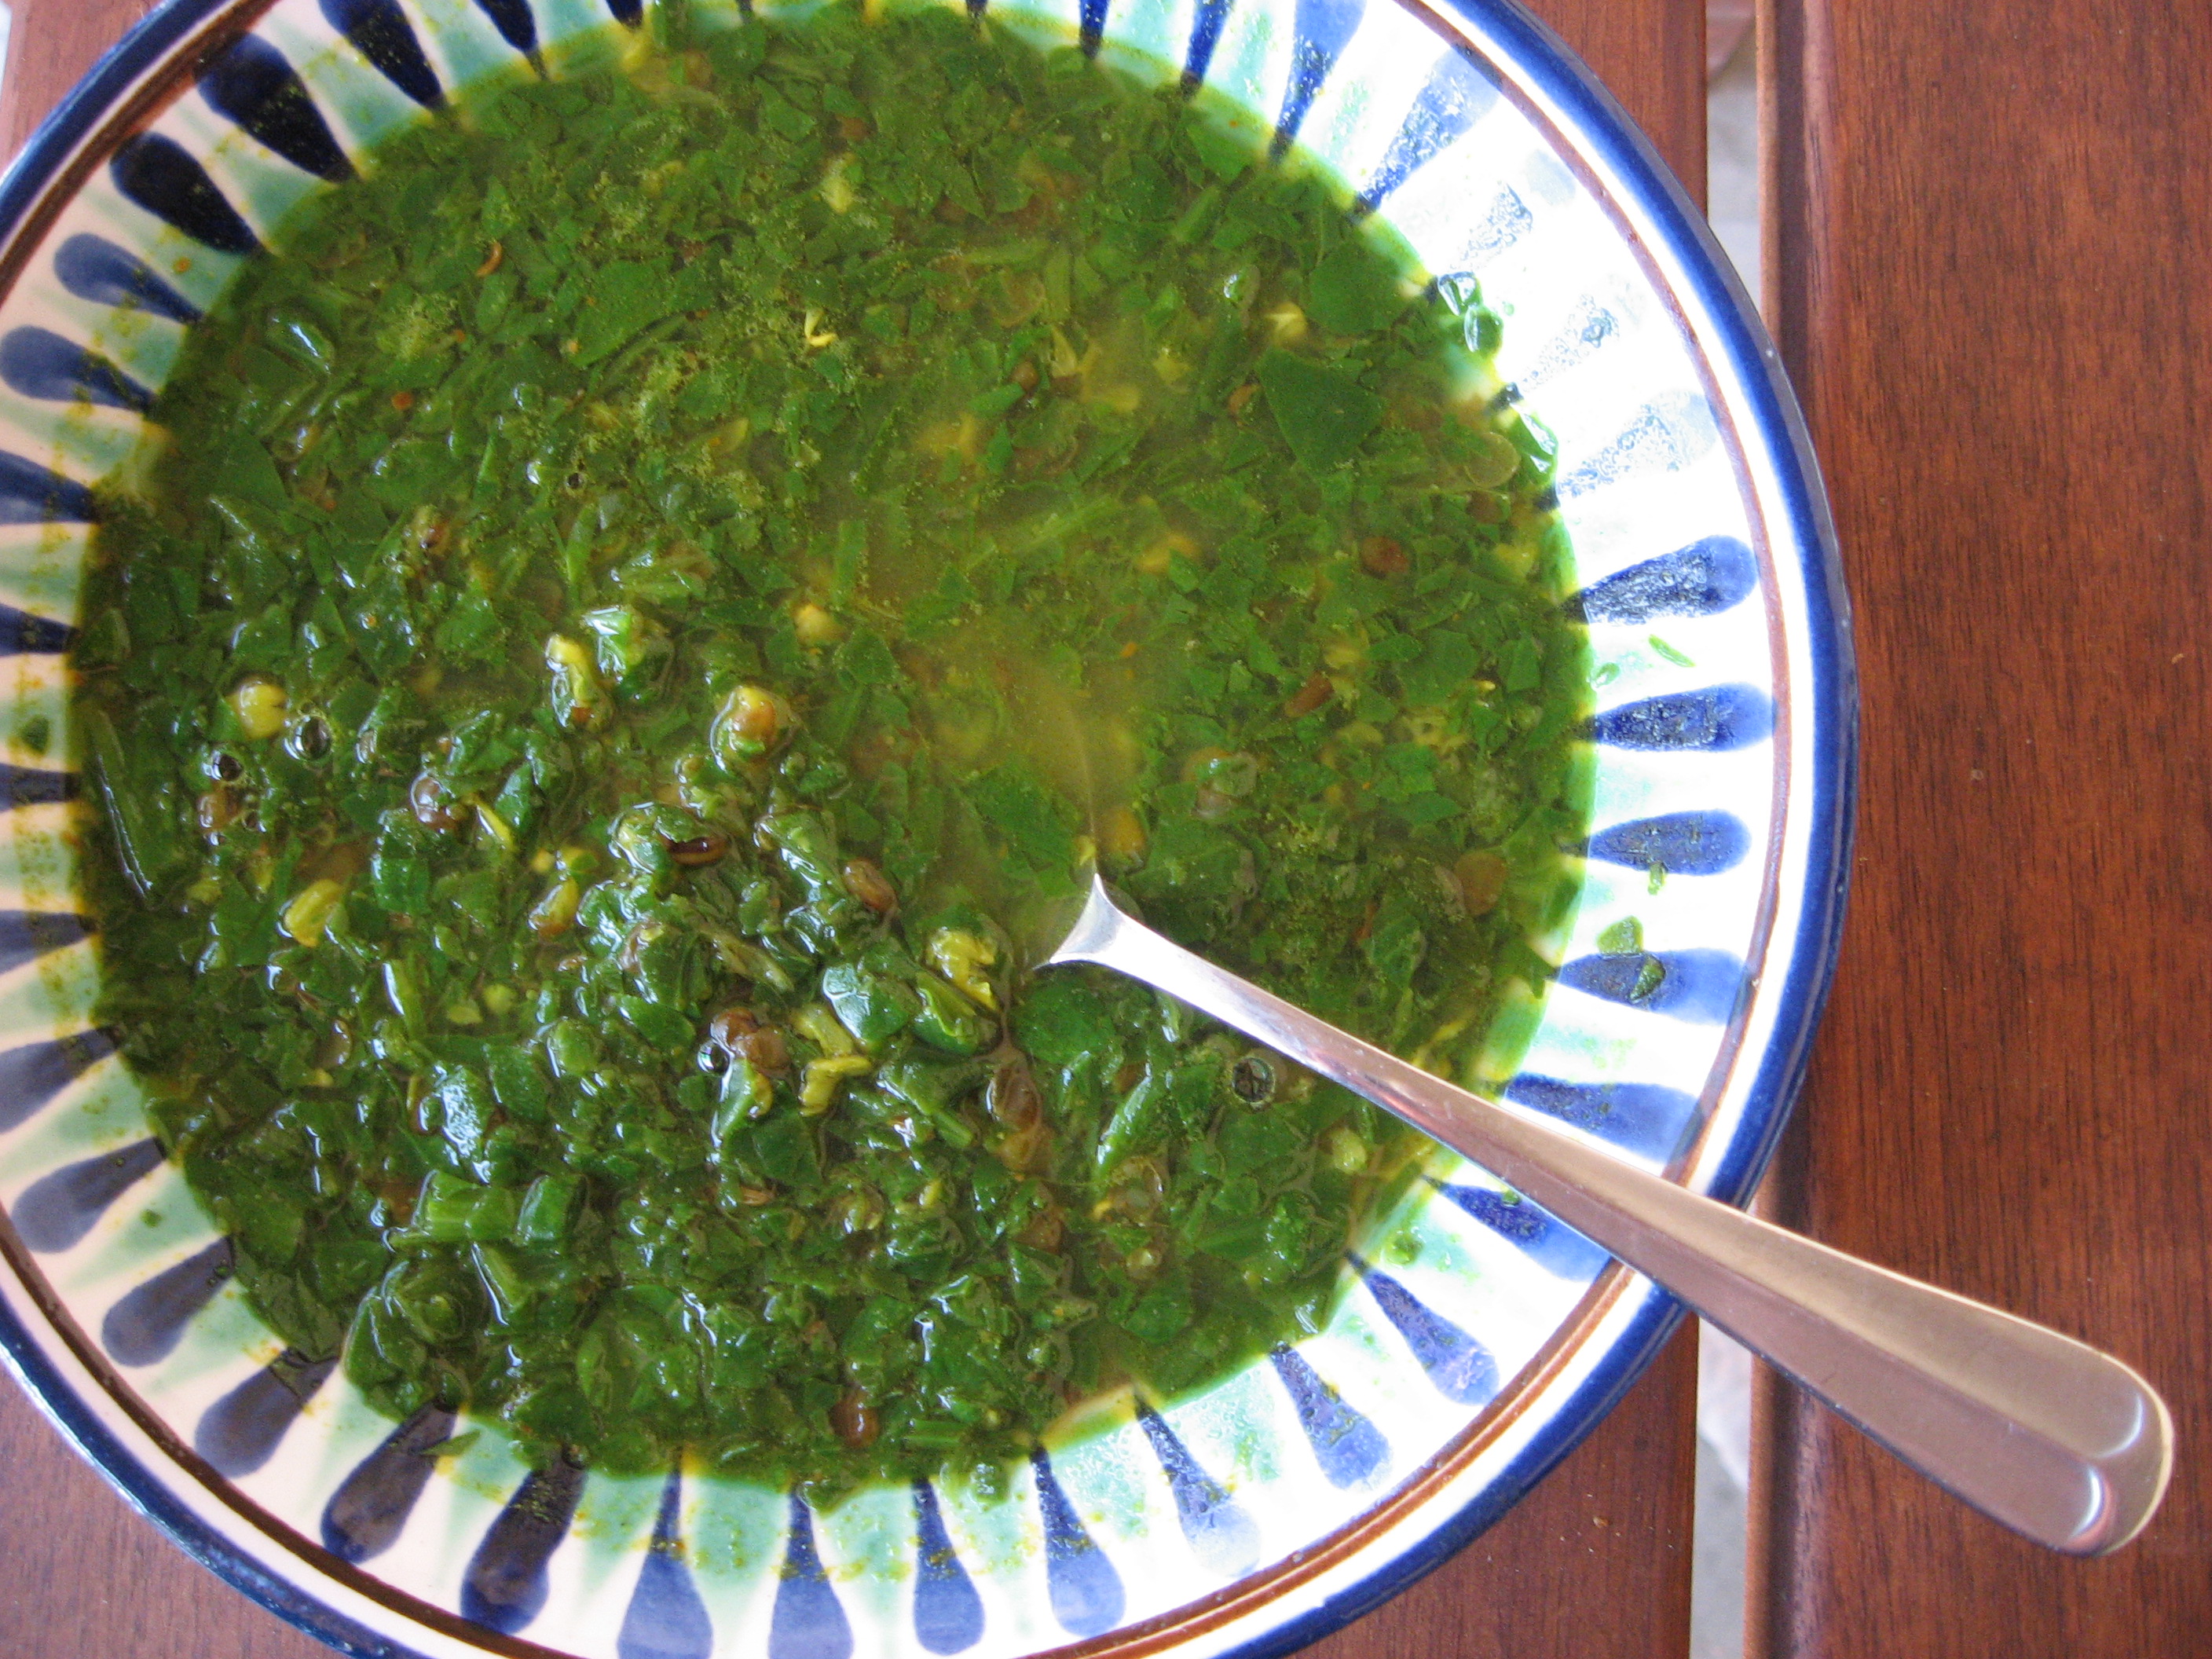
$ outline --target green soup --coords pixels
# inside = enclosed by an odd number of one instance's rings
[[[1096,866],[1167,931],[1323,1015],[1456,1077],[1498,1075],[1548,969],[1528,941],[1565,915],[1585,648],[1559,609],[1546,441],[1495,397],[1494,318],[1424,282],[1313,168],[1269,164],[1204,106],[942,9],[864,18],[836,6],[806,22],[605,44],[560,76],[483,88],[384,149],[369,176],[315,203],[194,331],[155,412],[167,441],[152,465],[109,485],[87,601],[76,714],[100,817],[86,874],[104,940],[106,1004],[167,1149],[234,1244],[240,1280],[272,1328],[399,1416],[434,1401],[500,1422],[536,1455],[638,1472],[675,1458],[818,1488],[1003,1462],[1082,1398],[1127,1382],[1158,1398],[1200,1386],[1324,1320],[1346,1245],[1422,1145],[1381,1115],[1135,985],[1091,970],[1026,971],[1055,908]]]

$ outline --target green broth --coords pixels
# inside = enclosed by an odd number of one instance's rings
[[[1326,1319],[1346,1246],[1425,1144],[1374,1111],[1127,981],[1023,965],[1094,865],[1160,926],[1310,1008],[1457,1077],[1494,1074],[1549,970],[1532,945],[1565,915],[1586,650],[1562,611],[1545,441],[1495,397],[1494,322],[1468,292],[1448,303],[1310,167],[1268,166],[1203,107],[943,9],[862,17],[842,8],[692,38],[678,15],[550,81],[488,85],[385,148],[373,172],[307,210],[194,331],[155,412],[167,440],[140,476],[110,481],[86,604],[76,714],[100,817],[85,876],[102,933],[106,1003],[167,1147],[234,1246],[240,1281],[273,1329],[399,1416],[434,1401],[504,1423],[532,1454],[642,1472],[685,1452],[727,1473],[817,1486],[999,1465],[1102,1389],[1189,1391]]]

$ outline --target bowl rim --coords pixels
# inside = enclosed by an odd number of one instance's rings
[[[1616,198],[1645,219],[1664,258],[1662,289],[1690,296],[1714,331],[1698,342],[1711,374],[1733,383],[1771,449],[1771,489],[1783,511],[1768,543],[1796,550],[1804,609],[1803,672],[1780,677],[1776,702],[1812,731],[1806,794],[1793,836],[1802,839],[1804,866],[1795,935],[1766,955],[1773,1024],[1758,1066],[1743,1085],[1744,1120],[1703,1182],[1709,1194],[1735,1206],[1747,1203],[1787,1125],[1833,975],[1847,899],[1857,793],[1858,704],[1850,610],[1832,518],[1801,408],[1754,303],[1693,201],[1620,103],[1555,32],[1515,0],[1391,0],[1457,48],[1498,47],[1559,114],[1561,126],[1609,172]],[[1273,1659],[1326,1637],[1425,1576],[1492,1525],[1582,1443],[1655,1359],[1686,1311],[1672,1297],[1611,1263],[1532,1364],[1571,1350],[1626,1297],[1640,1298],[1600,1360],[1516,1456],[1456,1513],[1324,1602],[1223,1651],[1228,1659]],[[111,47],[43,120],[0,179],[0,295],[10,290],[43,223],[67,203],[61,187],[99,164],[85,140],[168,101],[195,35],[207,46],[249,28],[275,0],[164,0]],[[0,1356],[44,1413],[125,1498],[193,1558],[270,1613],[355,1659],[421,1658],[263,1565],[197,1515],[88,1402],[15,1304],[32,1281],[0,1288]],[[1188,1632],[1191,1607],[1053,1652],[1157,1651]],[[548,1651],[532,1642],[485,1632],[487,1651]],[[1785,780],[1777,790],[1778,820],[1795,792]],[[1229,1585],[1206,1601],[1237,1600]],[[1682,1174],[1698,1154],[1694,1146],[1675,1167]]]

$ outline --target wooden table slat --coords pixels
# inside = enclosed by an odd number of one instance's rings
[[[2146,1372],[2174,1407],[2181,1458],[2165,1510],[2125,1554],[2084,1564],[2040,1553],[1909,1475],[1827,1414],[1771,1386],[1760,1394],[1751,1650],[1768,1659],[2191,1655],[2212,1650],[2207,1262],[2212,1215],[2202,1113],[2212,1090],[2212,823],[2204,770],[2212,731],[2205,663],[2212,617],[2205,462],[2212,434],[2212,14],[2203,7],[2066,7],[2026,0],[1930,7],[1913,0],[1765,0],[1769,306],[1827,476],[1856,606],[1865,742],[1854,893],[1840,975],[1777,1182],[1780,1218],[1832,1243],[2106,1345]]]

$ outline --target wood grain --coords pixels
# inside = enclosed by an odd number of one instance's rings
[[[1932,7],[1901,0],[1769,0],[1765,9],[1770,308],[1826,468],[1856,604],[1866,736],[1855,886],[1840,975],[1778,1178],[1781,1218],[1832,1243],[2103,1344],[2142,1369],[2175,1407],[2181,1459],[2165,1510],[2127,1553],[2091,1564],[2046,1556],[1951,1504],[1820,1411],[1772,1387],[1761,1391],[1751,1650],[1771,1659],[2196,1655],[2212,1649],[2212,1383],[2211,1216],[2202,1114],[2212,1088],[2212,823],[2204,768],[2212,733],[2204,653],[2212,637],[2205,459],[2212,429],[2212,13],[2203,7],[2067,8],[2021,0]]]
[[[1705,0],[1524,0],[1527,9],[1552,27],[1597,76],[1647,136],[1699,205],[1705,200],[1706,162]]]
[[[1503,1522],[1444,1567],[1350,1629],[1309,1650],[1322,1659],[1366,1659],[1418,1654],[1440,1659],[1682,1659],[1688,1644],[1695,1372],[1694,1333],[1686,1328],[1592,1437]],[[115,1498],[13,1390],[0,1384],[0,1621],[9,1659],[78,1659],[79,1655],[131,1653],[137,1659],[308,1659],[326,1650],[261,1611],[185,1558]],[[1701,201],[1704,184],[1703,9],[1698,0],[1547,0],[1534,7],[1599,72]],[[147,9],[141,0],[18,0],[11,61],[0,97],[0,134],[10,154],[102,48]]]
[[[0,153],[12,158],[60,99],[130,27],[154,9],[154,0],[14,0],[4,77],[0,85]]]
[[[13,1383],[0,1382],[0,1650],[10,1659],[330,1659],[331,1650],[269,1614],[187,1557],[132,1510],[66,1444]]]

